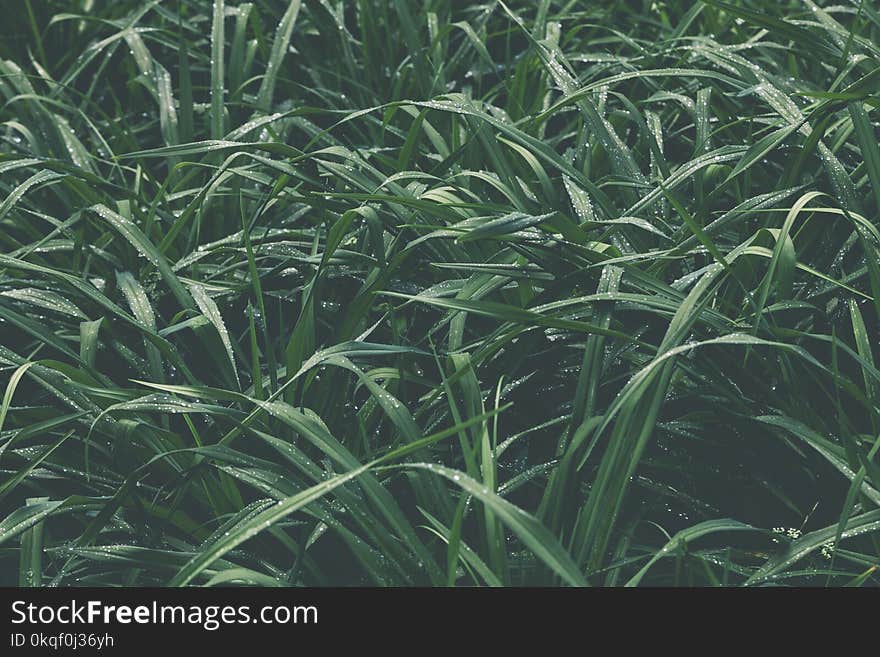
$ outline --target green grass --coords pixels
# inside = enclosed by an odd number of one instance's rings
[[[880,319],[880,152],[877,127],[880,89],[880,15],[872,2],[621,2],[351,2],[26,0],[6,6],[0,44],[0,559],[0,583],[10,585],[459,585],[877,585],[880,581],[880,375],[875,355]]]

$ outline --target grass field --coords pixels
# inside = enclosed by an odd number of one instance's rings
[[[874,2],[789,0],[455,2],[231,0],[25,0],[3,3],[0,77],[0,584],[30,586],[305,586],[715,586],[764,585],[857,586],[880,584],[880,352],[880,145],[880,12]]]

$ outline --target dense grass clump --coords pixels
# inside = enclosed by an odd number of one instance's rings
[[[0,583],[30,585],[860,585],[880,582],[880,373],[875,362],[880,321],[880,148],[877,140],[880,16],[873,2],[758,1],[518,2],[203,0],[26,0],[5,8],[0,48],[0,439]]]

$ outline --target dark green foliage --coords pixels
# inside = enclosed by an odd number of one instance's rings
[[[880,377],[875,354],[880,318],[880,150],[877,143],[880,15],[871,2],[623,2],[210,1],[26,1],[5,5],[0,48],[0,391],[0,585],[876,585],[880,546]]]

